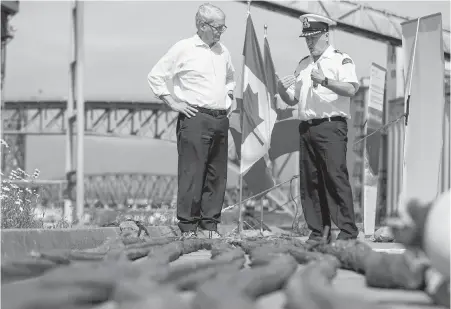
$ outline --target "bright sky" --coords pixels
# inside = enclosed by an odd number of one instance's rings
[[[194,20],[198,6],[204,2],[184,1],[139,1],[110,2],[104,1],[85,3],[85,100],[135,100],[144,101],[152,99],[152,94],[147,84],[146,76],[152,67],[171,45],[179,40],[193,35],[196,31]],[[8,45],[7,56],[5,94],[6,99],[36,100],[41,99],[62,99],[67,97],[69,81],[68,77],[70,9],[69,1],[60,2],[20,1],[20,12],[12,19],[12,24],[17,30],[15,37]],[[268,36],[274,62],[279,75],[291,74],[299,60],[308,54],[304,39],[298,38],[300,22],[296,19],[258,8],[252,7],[251,12],[254,23],[261,45],[263,41],[263,25],[268,24]],[[386,66],[386,45],[342,32],[334,33],[335,47],[351,55],[356,64],[358,77],[368,76],[371,62]],[[230,51],[237,71],[241,66],[241,54],[243,45],[247,5],[235,2],[214,1],[225,12],[228,29],[221,39]],[[450,29],[450,1],[385,1],[371,2],[367,1],[368,5],[404,16],[413,18],[441,12],[444,27]]]

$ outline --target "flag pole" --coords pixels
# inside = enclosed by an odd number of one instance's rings
[[[243,177],[241,171],[241,167],[240,168],[239,187],[239,214],[238,231],[240,236],[242,236],[243,226],[242,199],[243,181]],[[241,120],[241,124],[243,123]],[[241,164],[239,165],[241,166]]]
[[[260,232],[263,236],[263,230],[264,212],[263,201],[262,201],[261,205],[260,214]],[[268,99],[268,114],[270,117],[270,105],[272,104],[271,97],[269,94]],[[267,29],[268,27],[265,23],[264,28],[264,41],[267,37]],[[270,127],[266,126],[268,132],[268,136],[270,136],[269,128]],[[270,123],[271,120],[272,119],[268,119]],[[262,196],[261,200],[263,200],[263,198]],[[269,159],[268,160],[269,162]],[[265,196],[266,198],[266,195]]]
[[[243,228],[243,207],[242,203],[243,191],[243,184],[242,163],[242,151],[240,151],[240,166],[239,187],[239,211],[238,228],[238,232],[240,236],[242,236]],[[243,109],[243,102],[240,108],[240,119],[241,135],[243,131]],[[248,6],[247,11],[247,17],[248,17],[250,13],[250,9],[251,1],[247,1]],[[244,141],[241,141],[241,147],[243,142]],[[243,67],[244,69],[244,65],[243,63]]]

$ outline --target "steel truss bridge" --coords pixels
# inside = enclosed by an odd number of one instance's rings
[[[10,171],[17,168],[24,168],[26,152],[25,141],[27,135],[38,134],[38,135],[55,134],[73,136],[77,134],[76,126],[83,129],[85,135],[110,136],[141,136],[147,138],[175,141],[176,115],[158,100],[151,102],[119,102],[83,101],[82,74],[83,59],[80,53],[83,47],[83,11],[82,2],[77,1],[72,10],[72,22],[71,31],[73,55],[70,65],[72,82],[68,101],[46,101],[42,102],[2,101],[3,136],[10,147],[10,152],[2,152],[2,170],[5,175]],[[396,64],[395,48],[401,45],[401,23],[409,19],[385,11],[377,10],[360,3],[347,1],[311,1],[307,2],[299,1],[278,2],[274,1],[258,1],[251,4],[295,18],[304,13],[315,13],[325,15],[337,21],[337,30],[348,32],[385,43],[388,47],[387,60],[387,76],[393,77],[387,84],[386,102],[396,99],[396,83],[393,78],[402,74]],[[174,177],[138,174],[120,174],[88,175],[83,178],[85,203],[94,206],[100,204],[120,204],[129,201],[137,203],[156,199],[167,203],[172,199],[176,191],[176,181]],[[67,187],[66,181],[46,182],[39,183],[43,186],[43,196],[50,200],[61,199],[61,187]],[[287,200],[286,195],[280,190],[276,190],[268,196],[288,212],[294,215],[294,206]],[[2,1],[2,16],[13,16],[18,10],[18,1]],[[446,28],[443,32],[445,59],[449,60],[449,42],[450,32]],[[228,205],[237,202],[237,191],[230,189],[226,194]],[[3,26],[7,27],[7,23],[2,23],[2,81],[3,81],[5,45]],[[228,164],[233,168],[239,168],[231,156]],[[75,108],[83,118],[78,121],[75,112]],[[81,123],[74,126],[75,121]]]
[[[164,140],[175,142],[175,133],[177,118],[177,114],[169,109],[161,102],[116,102],[86,101],[85,106],[85,135],[105,136],[105,138],[113,136],[123,137],[136,136],[147,138]],[[27,135],[65,135],[67,128],[66,116],[67,102],[63,101],[31,101],[27,102],[19,101],[6,101],[2,113],[2,117],[5,140],[9,146],[9,151],[3,154],[3,173],[7,175],[18,168],[24,169],[26,152],[25,141]],[[107,204],[121,204],[127,200],[140,201],[144,202],[152,199],[162,202],[171,201],[176,191],[176,178],[172,176],[137,174],[103,174],[101,175],[88,175],[85,179],[86,201],[90,204],[94,204],[100,201]],[[45,191],[46,199],[53,199],[59,197],[60,182],[47,182]],[[233,199],[234,194],[228,191],[229,199]]]
[[[177,114],[160,101],[156,100],[152,102],[121,102],[89,101],[85,102],[85,119],[84,134],[89,135],[109,137],[122,137],[126,138],[132,136],[176,142],[175,134],[177,119]],[[2,113],[2,118],[5,140],[9,146],[9,151],[3,153],[2,160],[3,173],[8,176],[11,171],[20,168],[25,170],[26,154],[26,135],[65,135],[67,130],[66,112],[67,108],[67,101],[5,101]],[[85,207],[98,207],[99,203],[111,207],[135,204],[168,204],[172,202],[177,190],[177,180],[175,176],[140,174],[104,174],[100,175],[86,175],[84,179],[85,195]],[[35,184],[41,188],[41,200],[45,203],[49,202],[54,204],[58,201],[62,203],[65,188],[67,184],[67,180],[57,181],[36,181]],[[226,204],[230,205],[238,202],[238,192],[236,188],[229,188],[226,193]],[[289,202],[284,199],[281,193],[276,191],[273,195],[273,199],[279,200],[290,213],[294,210]],[[229,161],[229,168],[238,170],[238,164],[231,150]],[[244,198],[250,196],[250,192],[244,190]]]
[[[149,138],[162,139],[174,141],[175,126],[177,117],[175,113],[171,111],[161,102],[111,102],[89,101],[85,103],[85,134],[112,136],[140,136]],[[67,106],[67,101],[6,101],[2,113],[2,117],[5,139],[11,148],[10,152],[5,154],[2,165],[6,173],[19,167],[23,168],[25,164],[25,137],[32,134],[45,135],[65,135],[67,130],[66,114]]]

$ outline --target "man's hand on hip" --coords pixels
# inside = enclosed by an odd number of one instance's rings
[[[166,95],[161,97],[161,98],[172,110],[177,112],[182,113],[189,118],[193,116],[195,116],[198,111],[196,108],[190,105],[185,102],[176,102],[170,95]]]
[[[170,105],[171,109],[177,112],[182,113],[189,118],[190,118],[193,116],[195,116],[198,111],[196,108],[184,102],[175,102],[174,104]]]

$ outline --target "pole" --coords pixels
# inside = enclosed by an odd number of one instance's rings
[[[366,149],[367,145],[366,138],[361,141],[362,152],[361,171],[361,188],[360,201],[361,213],[365,214],[365,193],[366,173],[367,153]],[[363,118],[362,137],[367,134],[368,120],[368,93],[363,95]],[[365,220],[363,217],[363,223]]]
[[[264,215],[264,211],[263,198],[267,196],[266,195],[263,197],[261,197],[260,210],[260,232],[263,236],[263,227]],[[267,92],[268,94],[268,116],[272,115],[271,114],[270,111],[272,103],[273,98],[269,92]],[[271,118],[270,120],[269,118],[266,126],[267,130],[267,136],[270,136],[270,132],[269,125],[271,122]],[[268,27],[265,23],[264,28],[264,41],[267,40],[267,29]],[[270,161],[268,157],[268,162]]]
[[[377,197],[376,206],[376,227],[380,226],[385,219],[388,214],[387,203],[387,185],[388,153],[388,130],[384,128],[381,133],[379,152],[378,173]],[[387,70],[385,81],[385,86],[383,107],[382,120],[382,126],[385,127],[389,120],[389,110],[387,85],[388,85],[387,81],[389,77],[387,77],[391,70]],[[390,46],[389,49],[390,52]]]
[[[75,87],[75,82],[76,54],[75,50],[77,34],[76,21],[77,12],[76,11],[76,4],[75,1],[72,5],[70,15],[71,20],[70,31],[70,47],[69,80],[69,89],[66,112],[66,180],[67,178],[66,190],[64,198],[64,218],[68,223],[72,223],[74,218],[74,208],[75,202],[73,198],[73,174],[74,168],[73,153],[73,127],[75,118],[74,113]]]
[[[7,39],[4,39],[1,43],[1,109],[5,108],[4,107],[4,84],[5,80],[6,64],[6,51]]]
[[[5,77],[6,65],[6,45],[7,43],[5,38],[1,43],[1,89],[0,93],[1,99],[1,112],[2,110],[1,116],[0,135],[0,139],[4,140],[6,143],[6,141],[3,130],[4,124],[4,96],[5,93],[4,88]],[[2,145],[0,145],[0,152],[1,156],[0,165],[0,171],[5,171],[6,173],[6,147]],[[3,18],[7,17],[2,14],[2,19]],[[1,204],[1,199],[0,202]]]
[[[240,167],[239,188],[239,214],[238,231],[240,236],[242,236],[243,226],[243,210],[242,199],[243,183],[242,162],[242,154],[240,150]],[[240,109],[240,126],[242,132],[243,126],[243,116],[244,110],[243,105],[241,105]],[[250,12],[250,7],[251,1],[247,1],[248,5],[247,13],[247,17],[249,16]],[[243,142],[244,141],[241,141],[241,146]],[[243,70],[244,68],[244,62],[243,64]]]
[[[6,141],[3,130],[4,124],[4,104],[5,92],[4,85],[5,81],[6,65],[6,54],[8,38],[8,32],[5,36],[1,38],[1,89],[0,93],[1,99],[0,107],[2,112],[0,116],[1,116],[0,135],[0,139]],[[6,162],[7,164],[6,151],[7,151],[6,146],[0,145],[0,152],[1,156],[0,165],[0,171],[10,172],[12,171],[6,171]],[[3,25],[1,26],[8,29],[8,15],[2,11],[1,16]],[[0,202],[1,205],[1,199]]]
[[[76,88],[77,96],[76,100],[77,104],[77,170],[76,177],[77,181],[76,188],[77,214],[77,220],[80,225],[82,222],[84,210],[84,136],[85,116],[84,118],[85,109],[83,87],[83,67],[84,61],[83,57],[84,45],[83,35],[84,11],[84,1],[76,1],[76,45],[75,49],[76,57]]]
[[[239,214],[238,231],[240,236],[242,235],[243,227],[243,211],[242,200],[243,182],[243,177],[241,173],[241,168],[240,168],[239,187]]]

